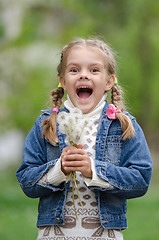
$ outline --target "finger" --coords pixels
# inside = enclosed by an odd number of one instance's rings
[[[64,168],[66,172],[76,171],[81,172],[84,177],[86,177],[91,178],[92,176],[92,172],[91,167],[87,167],[87,168],[84,166],[85,167],[81,166],[83,167],[79,166],[81,167],[76,166],[78,167],[73,166],[75,167],[66,167]]]
[[[72,155],[74,154],[85,155],[86,154],[84,150],[80,148],[78,149],[79,148],[75,148],[73,149],[69,149],[67,152],[68,155]]]
[[[62,150],[61,158],[63,159],[64,156],[67,155],[70,150],[75,149],[77,149],[73,146],[68,146]]]
[[[80,145],[77,145],[78,150],[79,149],[83,149],[83,145],[82,144],[78,144]]]
[[[62,151],[63,153],[69,151],[67,150],[76,149],[76,147],[70,145],[70,146],[65,147]]]
[[[84,164],[83,165],[82,161],[76,161],[78,160],[74,161],[66,161],[62,162],[63,167],[82,167]]]
[[[64,162],[67,161],[65,162],[69,161],[67,162],[73,161],[71,162],[76,161],[88,161],[89,160],[87,155],[81,154],[67,154],[63,156],[63,160]]]
[[[75,160],[75,158],[71,156],[71,157],[69,156],[68,160],[66,156],[66,161],[64,157],[64,160],[62,162],[62,166],[65,167],[86,167],[86,168],[91,166],[91,162],[90,159],[85,156],[84,158],[78,156],[78,158],[77,156]]]

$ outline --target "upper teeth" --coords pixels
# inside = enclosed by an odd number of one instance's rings
[[[78,87],[78,89],[81,88],[90,88],[87,86],[82,86]]]

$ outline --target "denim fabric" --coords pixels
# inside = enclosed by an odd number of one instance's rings
[[[109,229],[123,229],[127,228],[127,219],[126,215],[127,209],[127,199],[143,196],[147,192],[152,173],[152,160],[150,154],[143,132],[133,116],[126,112],[125,112],[130,118],[133,124],[136,133],[134,137],[123,141],[121,137],[122,133],[120,122],[117,120],[111,120],[107,118],[106,111],[108,108],[108,103],[106,102],[99,120],[98,130],[96,140],[96,151],[95,164],[97,175],[102,179],[108,182],[115,187],[112,189],[105,189],[97,187],[93,187],[95,194],[99,210],[99,215],[102,226]],[[64,208],[66,201],[69,188],[69,184],[64,182],[57,187],[50,185],[42,185],[38,183],[41,177],[46,174],[49,169],[54,166],[61,154],[63,148],[66,147],[65,140],[65,135],[60,133],[57,124],[57,132],[59,140],[59,143],[55,144],[51,144],[46,138],[42,138],[42,122],[51,114],[51,110],[47,110],[37,119],[32,129],[29,133],[25,141],[23,156],[23,162],[16,174],[22,189],[27,196],[33,198],[40,198],[38,210],[38,217],[37,226],[41,226],[63,224],[65,223],[64,216]],[[62,109],[59,111],[67,111],[66,109]]]

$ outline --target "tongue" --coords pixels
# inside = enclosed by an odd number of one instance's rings
[[[91,93],[88,89],[80,89],[79,93],[78,91],[78,96],[83,99],[88,99],[86,98],[90,97]]]

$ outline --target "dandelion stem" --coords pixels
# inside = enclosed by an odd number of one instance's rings
[[[75,171],[73,175],[73,179],[75,186],[75,187],[78,197],[79,201],[82,207],[83,205],[80,198],[77,185],[76,177],[76,173]]]
[[[78,220],[78,216],[77,215],[75,203],[74,194],[74,180],[72,183],[72,193],[73,203],[75,215],[77,220]]]
[[[73,176],[73,172],[70,172],[66,181],[67,184],[68,182],[71,178]]]

